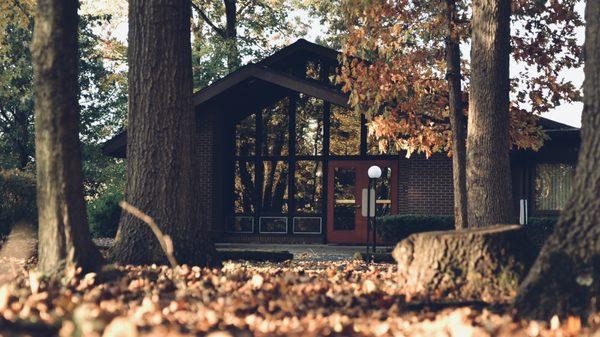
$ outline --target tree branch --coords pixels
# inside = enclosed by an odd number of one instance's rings
[[[197,5],[193,2],[191,2],[192,7],[197,11],[200,16],[210,27],[214,29],[216,33],[224,39],[226,38],[225,33],[223,29],[218,27],[211,21],[203,10]]]
[[[152,217],[149,216],[134,206],[130,204],[125,201],[121,201],[119,204],[121,208],[135,217],[143,221],[149,226],[156,237],[172,268],[176,269],[179,265],[174,256],[174,250],[172,241],[169,235],[164,234],[160,229]]]
[[[243,5],[238,8],[237,12],[237,16],[240,17],[246,8],[247,9],[251,4],[255,3],[252,1],[248,1]]]

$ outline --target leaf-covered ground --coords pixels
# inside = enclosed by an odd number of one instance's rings
[[[357,262],[289,262],[277,264],[265,263],[256,264],[227,262],[221,269],[204,269],[184,266],[177,270],[159,266],[114,268],[99,274],[78,275],[74,270],[59,284],[50,284],[34,271],[21,270],[19,278],[0,287],[0,335],[29,335],[138,336],[199,336],[209,334],[213,337],[238,336],[452,336],[599,336],[600,317],[593,318],[590,326],[582,328],[580,320],[573,318],[561,323],[556,319],[550,323],[517,321],[502,306],[492,309],[481,306],[428,306],[412,301],[394,284],[395,266],[388,264],[368,264]]]

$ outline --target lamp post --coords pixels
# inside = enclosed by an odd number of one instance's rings
[[[376,206],[375,183],[376,179],[380,178],[382,174],[382,169],[378,166],[374,165],[369,168],[367,173],[369,178],[367,198],[367,255],[369,248],[368,250],[369,242],[368,244],[369,234],[369,226],[371,225],[373,229],[373,253],[377,252],[376,251]],[[375,209],[371,210],[371,197],[375,198],[374,199],[374,208]],[[373,213],[373,216],[370,214]],[[373,196],[370,195],[373,194]]]

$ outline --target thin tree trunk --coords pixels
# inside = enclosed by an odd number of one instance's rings
[[[39,270],[52,275],[60,274],[69,265],[75,265],[87,270],[93,269],[101,260],[97,249],[91,241],[83,197],[81,149],[78,136],[79,126],[78,83],[78,49],[77,40],[78,18],[77,12],[78,0],[39,0],[36,21],[31,49],[34,68],[36,161],[37,175],[37,201],[39,216]]]
[[[129,107],[127,143],[126,200],[156,220],[163,232],[172,238],[177,261],[194,265],[207,265],[215,260],[214,248],[207,233],[206,215],[198,214],[199,197],[197,191],[195,144],[197,140],[195,118],[192,107],[192,80],[190,26],[191,2],[187,1],[171,0],[130,0],[129,5],[129,55]],[[123,214],[111,255],[118,262],[136,264],[167,263],[166,257],[151,230],[141,221],[128,214]]]
[[[226,19],[225,40],[227,48],[228,48],[227,63],[228,70],[231,72],[237,69],[241,64],[238,46],[237,27],[237,0],[224,0]]]
[[[586,7],[586,17],[584,103],[581,134],[582,142],[577,165],[574,188],[572,195],[560,217],[553,233],[545,243],[538,258],[521,287],[520,292],[516,299],[516,307],[523,316],[542,319],[547,319],[556,314],[562,317],[573,315],[585,316],[600,310],[600,132],[600,56],[600,1],[588,1]]]
[[[451,128],[453,135],[452,143],[453,163],[454,211],[456,229],[468,228],[467,207],[466,168],[466,150],[465,117],[463,111],[463,107],[461,83],[461,70],[459,40],[458,35],[454,27],[456,12],[455,0],[446,0],[447,33],[446,40],[446,61],[449,98],[449,113]]]
[[[510,142],[509,135],[509,100],[510,0],[478,0],[473,2],[471,60],[471,78],[467,138],[467,191],[468,223],[470,227],[482,227],[502,223],[511,223],[515,222],[511,188],[511,179],[509,157]]]

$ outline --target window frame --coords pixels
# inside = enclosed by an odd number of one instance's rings
[[[260,218],[265,217],[286,217],[287,235],[300,235],[309,233],[293,232],[294,217],[317,217],[321,219],[321,231],[317,235],[326,235],[326,230],[323,224],[327,222],[328,184],[328,161],[333,160],[394,160],[399,158],[399,154],[369,154],[366,119],[364,115],[360,114],[360,135],[359,152],[355,155],[334,155],[330,154],[331,130],[331,117],[332,103],[322,99],[322,149],[321,154],[311,155],[297,155],[296,139],[298,103],[300,92],[291,92],[270,103],[256,108],[243,118],[254,116],[254,155],[239,155],[236,146],[237,133],[233,135],[233,167],[231,180],[235,182],[235,166],[237,162],[252,162],[254,166],[254,213],[235,214],[235,207],[229,217],[244,216],[254,217],[253,228],[254,234],[268,234],[260,231]],[[297,211],[295,196],[296,192],[295,175],[297,161],[312,161],[321,162],[322,173],[321,210],[317,213],[301,212]],[[262,208],[264,175],[263,166],[264,161],[276,162],[283,161],[288,165],[287,178],[287,213],[281,213],[263,212]],[[287,127],[287,155],[266,155],[262,153],[264,134],[263,111],[285,99],[289,99],[287,112],[288,116]],[[326,62],[320,65],[320,83],[331,86],[328,79],[331,64]],[[231,190],[231,199],[232,204],[235,199],[235,191]],[[315,97],[305,95],[310,99]],[[306,73],[306,63],[304,71]],[[234,125],[240,121],[235,121]]]
[[[571,165],[575,171],[576,166],[576,162],[570,160],[566,161],[562,160],[537,160],[533,161],[530,167],[529,185],[529,190],[528,205],[530,216],[542,216],[540,217],[549,216],[553,217],[559,215],[563,210],[547,210],[539,209],[537,203],[537,199],[535,182],[537,175],[538,169],[538,165],[543,164],[556,164]]]

